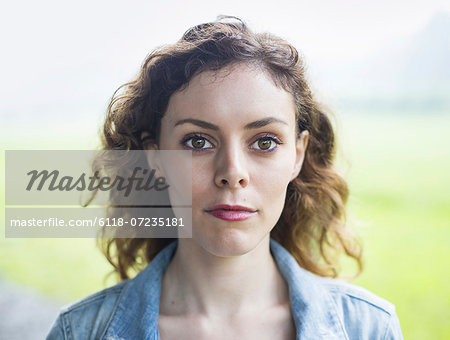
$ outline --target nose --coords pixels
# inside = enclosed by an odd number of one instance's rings
[[[239,146],[222,146],[217,153],[216,165],[217,164],[215,176],[215,184],[219,187],[228,187],[231,189],[245,188],[249,183],[249,175],[246,162],[245,153]]]

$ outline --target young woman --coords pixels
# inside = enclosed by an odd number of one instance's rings
[[[156,50],[147,57],[137,78],[128,84],[112,100],[104,128],[103,142],[105,150],[125,149],[192,150],[192,238],[168,239],[108,239],[105,244],[105,254],[123,280],[114,286],[92,295],[64,309],[54,325],[47,339],[371,339],[403,339],[394,305],[361,288],[335,279],[339,269],[337,259],[343,252],[361,264],[361,247],[344,222],[348,186],[334,169],[335,138],[330,120],[314,99],[305,79],[302,62],[295,48],[275,35],[253,33],[239,18],[221,17],[217,21],[196,26],[188,30],[177,43]],[[129,280],[130,271],[137,268],[141,273]]]

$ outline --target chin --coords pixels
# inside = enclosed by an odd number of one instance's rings
[[[247,231],[229,228],[218,233],[214,233],[207,235],[201,235],[201,233],[193,233],[193,239],[199,246],[212,255],[219,257],[231,257],[244,255],[256,248],[260,243],[264,237],[264,235],[260,235],[250,234],[248,229]]]

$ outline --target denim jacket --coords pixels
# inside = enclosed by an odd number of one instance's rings
[[[271,238],[270,249],[280,271],[288,286],[292,313],[296,329],[296,340],[324,339],[331,340],[343,339],[350,340],[403,339],[398,318],[393,304],[360,287],[334,279],[317,276],[300,267],[291,254],[278,243]],[[160,252],[145,269],[132,279],[121,282],[112,287],[100,291],[62,309],[47,337],[47,340],[65,339],[70,340],[94,339],[109,340],[159,340],[158,323],[159,303],[162,277],[176,249],[178,242],[174,241]]]

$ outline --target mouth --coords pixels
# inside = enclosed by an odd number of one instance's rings
[[[217,218],[228,221],[239,221],[247,219],[256,214],[258,210],[251,208],[247,207],[238,205],[229,205],[219,204],[221,205],[216,205],[209,208],[204,211]]]

